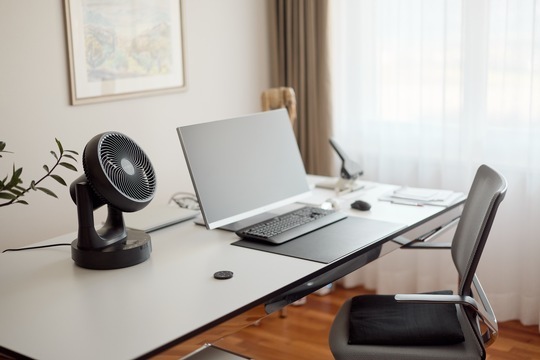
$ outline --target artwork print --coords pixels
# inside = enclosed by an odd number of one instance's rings
[[[180,1],[164,0],[66,0],[66,18],[70,59],[70,67],[73,104],[114,99],[180,90],[185,87],[184,58],[182,43],[182,18]]]

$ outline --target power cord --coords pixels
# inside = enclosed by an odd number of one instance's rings
[[[179,207],[192,210],[198,210],[200,209],[197,197],[194,194],[186,192],[177,192],[172,195],[169,201],[169,204],[173,202],[177,204]],[[59,243],[55,244],[20,248],[12,248],[3,250],[2,253],[9,252],[21,251],[26,250],[39,249],[51,247],[66,246],[71,246],[71,243]]]
[[[177,204],[179,207],[192,210],[200,210],[199,203],[197,198],[194,194],[187,192],[175,192],[171,197],[169,201],[169,204],[173,202]]]
[[[36,246],[20,248],[16,248],[6,249],[2,251],[2,253],[9,252],[19,251],[35,249],[39,249],[52,247],[67,246],[71,246],[71,243],[58,243],[56,244],[44,245],[40,246]]]

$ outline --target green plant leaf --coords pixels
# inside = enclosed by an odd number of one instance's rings
[[[11,200],[16,198],[17,197],[12,194],[7,192],[0,192],[0,198],[3,199]]]
[[[5,142],[1,141],[0,142],[0,153],[7,153],[13,153],[9,151],[7,151],[5,150],[6,144]],[[0,158],[3,156],[0,154]]]
[[[61,162],[58,164],[64,167],[73,171],[77,171],[76,167],[69,163],[65,162]]]
[[[15,195],[18,196],[22,195],[22,194],[24,191],[24,189],[18,189],[15,187],[16,188],[9,189],[9,193],[10,192]]]
[[[57,144],[60,154],[62,154],[64,152],[61,142],[57,139],[55,137],[55,140]]]
[[[12,188],[21,183],[22,183],[22,179],[21,181],[20,176],[22,172],[22,168],[16,169],[13,166],[13,173],[10,180],[9,181],[5,186],[7,188]]]
[[[56,138],[57,151],[49,151],[56,160],[53,166],[43,165],[46,174],[42,177],[36,180],[32,180],[29,187],[22,185],[23,181],[21,177],[23,168],[16,168],[14,163],[11,175],[8,173],[0,183],[0,197],[9,201],[0,204],[0,206],[10,205],[14,203],[29,204],[25,201],[21,199],[29,190],[40,191],[50,196],[57,198],[55,193],[47,188],[38,186],[44,180],[48,177],[52,177],[57,182],[67,187],[67,185],[64,179],[59,175],[53,173],[58,165],[73,171],[77,171],[75,165],[69,162],[77,163],[77,159],[73,155],[79,155],[78,151],[64,149],[62,143]],[[0,141],[0,153],[10,153],[9,151],[5,151],[6,145],[5,141]]]
[[[53,197],[57,198],[57,195],[53,192],[50,190],[46,188],[40,187],[36,187],[37,190],[44,192],[44,193]]]
[[[77,159],[71,155],[69,154],[64,154],[64,157],[69,158],[75,161],[76,163],[77,161]]]
[[[61,184],[65,186],[67,186],[66,182],[63,179],[63,178],[57,175],[51,174],[50,176],[54,179]]]

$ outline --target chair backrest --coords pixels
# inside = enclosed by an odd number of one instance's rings
[[[268,89],[262,92],[261,97],[261,103],[263,111],[273,110],[281,108],[286,108],[288,112],[291,122],[291,126],[295,124],[297,116],[296,105],[296,96],[293,88],[289,87],[277,87]]]
[[[483,250],[499,205],[504,198],[506,193],[507,185],[506,179],[500,174],[486,165],[482,165],[478,169],[472,184],[459,222],[452,243],[452,258],[458,272],[459,278],[459,287],[458,291],[460,295],[471,295],[471,285]]]

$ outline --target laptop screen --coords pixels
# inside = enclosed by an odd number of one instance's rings
[[[206,227],[210,229],[223,226],[246,219],[270,210],[295,202],[310,193],[305,171],[291,124],[286,109],[281,109],[244,116],[180,127],[177,130],[193,185],[198,198],[201,211]]]

